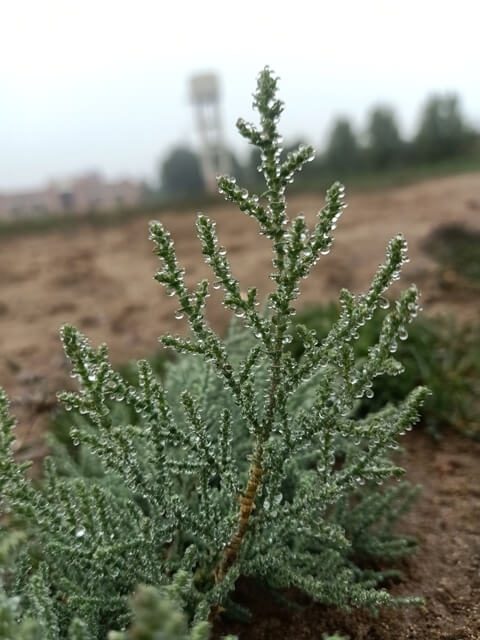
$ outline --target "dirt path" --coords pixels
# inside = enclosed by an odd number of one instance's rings
[[[31,408],[41,411],[48,408],[53,400],[53,392],[66,384],[67,377],[58,334],[59,327],[66,322],[72,323],[87,333],[94,343],[107,342],[114,362],[147,355],[157,347],[157,336],[166,331],[185,331],[185,323],[174,320],[175,303],[152,278],[158,264],[147,236],[147,221],[145,217],[102,229],[87,227],[70,232],[62,231],[35,236],[11,238],[0,242],[0,384],[22,404],[32,399]],[[436,180],[373,194],[354,194],[348,197],[349,206],[339,224],[337,239],[331,254],[323,258],[310,278],[302,284],[301,305],[337,298],[340,287],[345,286],[357,291],[367,286],[376,267],[383,259],[387,240],[402,230],[410,243],[411,262],[404,271],[402,286],[414,280],[424,292],[423,305],[430,314],[445,307],[444,294],[438,287],[434,264],[421,252],[420,244],[433,228],[445,222],[461,221],[480,228],[480,173]],[[257,233],[256,223],[230,206],[221,204],[208,212],[217,222],[220,241],[229,249],[233,271],[245,288],[255,285],[265,295],[271,266],[269,243]],[[196,212],[188,213],[163,213],[160,218],[172,233],[181,261],[186,267],[190,284],[211,275],[201,259],[198,240],[193,232]],[[448,307],[463,316],[478,314],[475,297],[454,284],[448,294]],[[17,407],[20,418],[19,435],[28,443],[37,446],[39,430],[33,412]],[[303,211],[312,222],[323,200],[310,195],[293,197],[289,202],[291,215]],[[228,319],[220,303],[220,294],[214,291],[210,299],[209,314],[214,327],[224,327]]]

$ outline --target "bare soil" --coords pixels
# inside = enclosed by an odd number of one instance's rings
[[[149,355],[157,347],[157,336],[167,331],[185,333],[186,323],[174,320],[175,303],[152,278],[159,264],[148,239],[147,220],[144,216],[106,228],[84,227],[33,236],[0,239],[0,383],[14,400],[14,410],[18,417],[18,457],[41,458],[44,452],[43,433],[50,410],[55,406],[55,391],[71,385],[57,329],[66,321],[84,330],[94,343],[107,342],[114,363]],[[239,597],[250,598],[255,623],[240,631],[241,639],[318,639],[323,631],[339,629],[355,640],[438,640],[480,640],[479,584],[480,574],[480,446],[449,433],[439,445],[417,432],[407,439],[407,477],[425,486],[423,496],[404,526],[418,537],[421,551],[404,565],[405,579],[392,587],[396,593],[421,594],[427,599],[424,611],[383,612],[376,622],[363,612],[349,617],[312,604],[296,615],[278,605],[257,586],[239,584]],[[387,241],[401,230],[409,242],[411,259],[398,286],[416,282],[423,294],[423,306],[429,314],[447,311],[466,321],[479,319],[479,286],[440,268],[422,249],[425,240],[437,226],[455,222],[480,230],[480,173],[433,180],[411,186],[370,193],[355,193],[348,198],[349,206],[340,222],[333,251],[319,262],[311,277],[302,284],[301,305],[336,300],[341,286],[357,292],[365,289],[384,254]],[[271,267],[269,243],[257,234],[256,223],[228,205],[220,204],[208,212],[216,221],[220,240],[229,250],[233,271],[244,287],[257,286],[261,295],[267,293]],[[211,275],[203,262],[194,229],[195,213],[162,213],[159,218],[172,233],[180,259],[187,270],[187,282],[191,284]],[[311,222],[323,202],[313,194],[290,198],[290,214],[304,213]],[[212,291],[208,313],[214,328],[223,329],[228,321],[219,292]]]

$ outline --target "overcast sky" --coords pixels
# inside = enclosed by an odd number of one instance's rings
[[[480,125],[480,0],[297,0],[293,2],[264,0],[233,2],[217,0],[3,0],[1,4],[0,69],[0,190],[11,190],[38,186],[48,180],[98,168],[109,177],[125,176],[152,179],[159,157],[177,143],[196,144],[192,110],[188,101],[187,82],[193,72],[216,71],[222,81],[224,126],[228,143],[241,152],[245,149],[233,126],[238,115],[251,119],[251,97],[257,71],[267,63],[281,76],[281,95],[287,106],[282,125],[286,139],[303,135],[318,146],[323,142],[334,115],[345,114],[361,129],[368,109],[377,102],[395,105],[404,132],[411,132],[419,106],[429,92],[452,90],[460,93],[466,114]]]

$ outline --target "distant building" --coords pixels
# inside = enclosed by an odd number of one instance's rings
[[[113,182],[108,182],[98,173],[92,172],[72,179],[52,181],[44,190],[13,193],[0,193],[0,219],[10,219],[22,217],[30,217],[45,214],[80,214],[93,211],[104,211],[132,207],[139,204],[142,196],[142,189],[140,184],[129,180],[124,180]]]

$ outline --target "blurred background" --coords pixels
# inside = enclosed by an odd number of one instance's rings
[[[116,363],[155,352],[157,336],[166,330],[185,331],[186,327],[172,317],[175,305],[151,279],[157,265],[147,238],[147,220],[159,217],[171,230],[190,283],[208,275],[194,235],[194,215],[200,207],[217,219],[220,238],[230,252],[234,272],[245,288],[255,285],[266,294],[271,266],[269,249],[251,222],[215,195],[215,174],[226,171],[251,190],[262,190],[258,154],[235,132],[236,117],[256,120],[251,105],[257,72],[268,63],[281,78],[280,95],[287,105],[280,125],[286,152],[301,143],[313,143],[318,153],[291,188],[291,213],[303,211],[312,222],[321,205],[325,187],[336,178],[346,183],[350,206],[339,229],[337,246],[303,286],[301,302],[306,307],[336,299],[341,286],[363,291],[382,257],[387,240],[402,230],[411,244],[411,259],[402,284],[415,280],[423,292],[426,315],[452,314],[460,325],[478,322],[480,210],[480,86],[478,79],[478,30],[480,8],[476,0],[458,0],[454,5],[436,0],[305,2],[227,2],[179,3],[96,0],[6,0],[2,6],[0,133],[0,382],[26,412],[22,422],[26,443],[35,440],[36,415],[55,407],[53,391],[68,380],[58,337],[59,325],[74,322],[96,342],[107,341]],[[209,313],[214,326],[223,331],[228,321],[215,291]]]
[[[191,77],[211,72],[218,87],[218,125],[229,162],[247,180],[255,180],[257,161],[232,126],[239,115],[250,116],[254,75],[267,63],[282,76],[281,93],[287,105],[282,124],[287,148],[300,140],[311,142],[319,151],[317,163],[311,169],[312,180],[339,174],[348,175],[428,164],[472,159],[479,153],[480,95],[476,33],[480,11],[477,2],[460,0],[453,11],[450,3],[426,0],[397,3],[375,0],[312,4],[307,1],[285,6],[271,2],[215,2],[176,4],[142,0],[138,2],[23,0],[4,3],[1,66],[2,73],[0,187],[3,199],[0,203],[2,217],[58,210],[113,207],[115,199],[131,206],[145,200],[185,194],[199,195],[205,187],[198,175],[202,144],[192,98]],[[182,173],[183,180],[176,182],[177,171]]]

